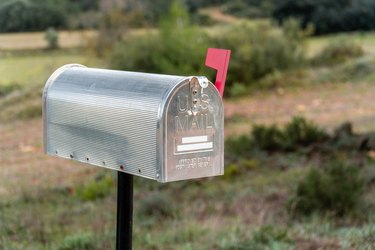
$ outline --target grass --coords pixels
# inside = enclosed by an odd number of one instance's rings
[[[43,87],[49,76],[58,68],[66,64],[75,63],[82,64],[89,67],[106,67],[100,59],[87,55],[81,51],[77,50],[57,50],[55,51],[36,51],[10,52],[0,55],[0,98],[0,110],[0,121],[9,121],[17,119],[29,119],[41,116],[41,95]]]
[[[288,190],[307,169],[295,168],[284,171],[263,166],[257,170],[253,170],[229,180],[224,178],[206,179],[173,183],[164,185],[152,181],[135,178],[134,223],[134,247],[141,249],[237,249],[241,246],[257,246],[261,248],[270,248],[274,245],[278,249],[292,248],[302,244],[314,245],[317,241],[321,246],[326,247],[333,243],[339,246],[349,245],[360,246],[364,243],[373,244],[371,233],[375,225],[374,217],[368,223],[358,226],[339,226],[334,219],[316,216],[306,220],[290,220],[285,211],[285,199],[288,195]],[[26,190],[12,199],[2,199],[0,206],[0,249],[7,249],[48,249],[63,249],[67,245],[82,244],[90,249],[113,249],[115,240],[115,218],[116,196],[115,188],[94,200],[83,200],[74,194],[81,184],[66,186],[51,186],[34,192]],[[141,207],[145,202],[149,205],[149,197],[154,197],[155,190],[169,201],[173,213],[167,216],[144,213]],[[109,171],[97,170],[99,176]]]
[[[100,64],[99,60],[85,55],[81,51],[73,50],[62,50],[58,51],[26,52],[20,53],[11,52],[0,55],[0,85],[5,85],[15,83],[25,86],[28,85],[38,85],[42,86],[55,69],[65,64],[74,63],[78,63],[90,66],[95,66]]]
[[[344,40],[349,40],[356,43],[360,44],[364,48],[365,52],[374,55],[375,53],[375,32],[355,32],[351,33],[346,33],[330,35],[310,38],[307,43],[308,53],[310,57],[314,56],[320,52],[321,50],[331,42],[336,41],[341,39]]]
[[[62,50],[51,52],[42,51],[10,52],[2,53],[0,59],[0,85],[5,86],[16,83],[21,87],[15,89],[1,88],[8,95],[0,99],[0,249],[8,250],[27,249],[114,249],[115,245],[116,184],[111,171],[43,156],[40,115],[40,90],[48,76],[59,66],[74,62],[92,66],[102,66],[100,60],[85,56],[80,50]],[[161,184],[145,179],[135,178],[134,223],[134,249],[305,249],[375,248],[375,213],[369,213],[367,220],[358,221],[354,218],[335,219],[328,216],[315,215],[305,218],[290,218],[286,210],[286,203],[298,182],[307,172],[314,159],[309,159],[296,153],[271,155],[260,152],[255,161],[243,162],[238,167],[246,167],[246,171],[238,171],[230,176],[165,184]],[[287,83],[275,92],[255,95],[250,98],[226,101],[226,134],[248,132],[250,123],[285,123],[294,115],[304,114],[327,127],[333,127],[343,120],[355,120],[354,126],[363,130],[373,129],[375,107],[372,100],[375,89],[371,84],[372,75],[366,76],[370,81],[364,84],[360,73],[368,69],[356,68],[357,61],[363,59],[355,59],[333,69],[344,74],[349,67],[358,72],[356,85],[335,85],[325,84],[296,91],[288,89]],[[372,43],[375,38],[375,33],[361,34],[355,33],[350,35],[350,39],[363,41],[366,51],[375,52]],[[312,55],[336,36],[309,39],[309,50]],[[371,206],[363,211],[373,211],[375,200],[375,185],[369,185],[366,190],[366,197]],[[330,80],[336,74],[331,70],[325,77]],[[288,78],[276,76],[281,82]],[[242,131],[237,128],[246,125]],[[314,74],[321,74],[317,69]]]

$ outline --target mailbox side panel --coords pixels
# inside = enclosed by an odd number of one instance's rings
[[[72,67],[64,70],[54,77],[45,94],[44,116],[45,122],[45,136],[46,150],[48,154],[71,159],[148,178],[155,179],[160,165],[157,149],[158,119],[158,110],[163,97],[175,83],[180,81],[181,77],[106,70],[93,69],[78,67]]]

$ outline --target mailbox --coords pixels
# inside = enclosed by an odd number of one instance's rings
[[[222,98],[213,84],[204,77],[200,76],[189,77],[131,72],[90,68],[75,64],[63,66],[54,72],[46,83],[43,94],[44,146],[47,154],[70,159],[156,180],[160,182],[167,182],[220,175],[224,172],[223,154],[224,150],[224,118]]]

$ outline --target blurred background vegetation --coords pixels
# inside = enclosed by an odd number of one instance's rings
[[[56,68],[68,63],[80,63],[87,66],[146,72],[183,75],[205,75],[213,80],[214,72],[203,65],[207,47],[218,47],[232,50],[225,94],[225,175],[221,177],[173,183],[165,185],[135,177],[134,249],[375,249],[375,108],[373,98],[375,90],[375,0],[234,0],[90,0],[0,0],[0,249],[55,249],[59,250],[114,249],[116,204],[116,176],[113,172],[44,156],[42,151],[41,94],[45,81]]]

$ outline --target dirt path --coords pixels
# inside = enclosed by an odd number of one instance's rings
[[[339,84],[328,86],[319,86],[302,90],[279,90],[278,93],[260,94],[235,101],[225,101],[225,118],[232,121],[226,124],[226,135],[245,133],[249,132],[252,124],[259,123],[267,124],[274,123],[286,123],[293,115],[302,115],[317,122],[322,126],[330,129],[345,121],[352,121],[356,131],[366,131],[375,129],[375,85],[365,84]],[[19,194],[27,190],[38,190],[45,187],[69,185],[73,182],[82,181],[89,175],[102,170],[91,166],[46,156],[43,154],[42,141],[42,126],[41,119],[26,121],[19,121],[8,124],[0,124],[0,197]]]
[[[34,191],[53,186],[59,187],[71,184],[73,182],[80,181],[83,175],[89,174],[93,171],[98,170],[89,166],[85,166],[69,161],[46,156],[43,153],[42,128],[42,124],[41,119],[27,121],[19,121],[8,124],[0,124],[0,197],[5,196],[21,194],[26,191]]]
[[[223,13],[221,9],[216,7],[211,7],[213,8],[207,8],[200,10],[201,13],[209,16],[214,20],[218,22],[227,23],[232,23],[241,19],[231,15],[230,15]]]
[[[290,120],[292,116],[303,116],[316,122],[325,128],[332,129],[341,123],[348,121],[352,122],[356,131],[360,132],[364,131],[375,130],[375,85],[371,84],[337,84],[333,85],[323,85],[301,90],[280,90],[272,94],[264,95],[257,95],[251,98],[243,98],[239,100],[225,102],[225,118],[233,120],[226,128],[226,134],[236,134],[248,132],[253,124],[261,124],[284,123]]]

